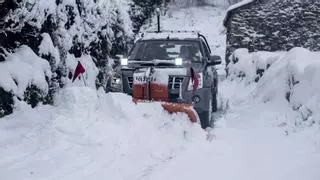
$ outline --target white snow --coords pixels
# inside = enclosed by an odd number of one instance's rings
[[[68,54],[67,57],[66,65],[70,72],[74,73],[78,63],[78,61],[81,63],[85,70],[85,72],[81,75],[73,82],[72,83],[72,79],[66,79],[66,86],[70,87],[71,86],[85,86],[93,88],[97,87],[96,86],[96,80],[98,73],[99,70],[98,69],[94,63],[90,55],[83,55],[83,56],[79,58],[75,58],[74,55],[70,54]],[[86,81],[83,81],[83,77],[84,79]]]
[[[0,87],[4,88],[5,91],[10,91],[14,94],[23,99],[24,92],[28,86],[32,84],[35,85],[43,91],[43,93],[48,93],[48,85],[44,76],[51,77],[51,72],[49,63],[44,59],[40,58],[28,47],[24,45],[17,49],[15,53],[9,54],[5,61],[0,63]]]
[[[246,83],[252,83],[256,79],[258,75],[256,74],[257,70],[261,69],[265,70],[268,66],[272,65],[275,61],[279,60],[285,53],[286,52],[277,52],[277,53],[262,51],[257,52],[249,53],[248,49],[237,49],[229,59],[231,62],[228,67],[229,71],[229,78],[231,79],[235,79],[240,78],[237,76],[245,75],[244,79],[245,79]],[[234,62],[237,61],[239,62]]]
[[[237,63],[233,62],[229,64],[230,79],[233,80],[238,79],[239,76],[244,76],[243,79],[246,84],[254,83],[254,81],[258,76],[256,73],[258,69],[264,69],[265,71],[262,77],[258,82],[254,91],[252,92],[255,97],[263,102],[273,101],[286,106],[288,102],[292,108],[297,110],[300,114],[300,118],[294,122],[298,127],[302,126],[319,125],[320,109],[320,83],[319,73],[320,71],[320,52],[311,52],[306,49],[300,48],[294,48],[288,52],[262,52],[248,53],[248,51],[244,49],[235,50],[233,57],[238,59]],[[267,64],[269,64],[270,68],[267,68]]]
[[[39,46],[39,54],[42,55],[50,55],[54,57],[55,61],[55,64],[57,67],[60,61],[60,57],[58,49],[54,46],[52,41],[50,35],[46,33],[43,33],[42,36],[43,40],[42,40],[40,45]]]
[[[0,170],[1,178],[13,180],[18,179],[57,179],[61,180],[78,179],[142,179],[147,177],[152,170],[170,161],[187,149],[190,144],[199,140],[205,142],[205,133],[201,131],[199,124],[193,124],[188,120],[186,115],[170,115],[162,110],[161,104],[154,104],[136,105],[131,101],[131,97],[121,94],[108,94],[84,87],[72,87],[61,91],[57,97],[56,107],[42,106],[34,110],[23,104],[19,105],[20,110],[13,115],[6,117],[0,121],[0,151],[1,155],[0,164]]]

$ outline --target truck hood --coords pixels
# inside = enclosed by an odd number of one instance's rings
[[[149,67],[153,67],[159,69],[190,69],[191,67],[197,72],[199,72],[203,70],[204,69],[203,65],[199,63],[185,62],[184,61],[182,65],[177,65],[175,64],[175,60],[161,60],[143,61],[136,61],[132,60],[128,61],[128,66],[123,66],[122,69],[134,69],[134,70],[147,68]]]
[[[173,60],[159,60],[145,61],[129,60],[128,63],[128,67],[131,68],[149,67],[179,67],[175,65],[175,61]]]

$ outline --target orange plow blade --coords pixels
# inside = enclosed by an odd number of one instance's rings
[[[193,108],[193,106],[188,104],[181,104],[167,103],[163,103],[161,104],[164,109],[170,113],[175,113],[179,112],[187,114],[191,122],[196,123],[198,119],[197,113],[196,112]]]
[[[137,104],[138,103],[148,103],[157,102],[161,103],[163,109],[171,114],[181,112],[179,113],[184,113],[188,116],[190,121],[194,123],[198,121],[199,118],[197,112],[196,112],[191,104],[184,104],[167,102],[169,101],[168,92],[168,86],[154,83],[151,83],[149,87],[150,89],[150,98],[145,97],[149,93],[147,92],[148,86],[145,84],[134,84],[133,87],[133,102]],[[153,100],[145,100],[147,99],[151,99]]]
[[[168,103],[170,102],[160,102],[160,103],[164,110],[171,114],[181,112],[179,113],[184,113],[188,116],[189,120],[193,123],[196,123],[199,119],[199,118],[196,111],[194,110],[192,105],[188,104]],[[135,99],[133,99],[133,102],[137,104],[138,103],[152,103],[152,101],[146,101]],[[155,101],[153,102],[157,102],[159,101]]]

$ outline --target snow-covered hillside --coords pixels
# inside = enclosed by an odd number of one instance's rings
[[[1,179],[8,180],[51,180],[96,179],[135,180],[148,179],[152,180],[173,179],[192,180],[196,179],[243,180],[319,180],[320,155],[319,94],[319,53],[313,53],[301,48],[296,48],[289,52],[270,53],[266,52],[249,53],[243,49],[237,51],[229,68],[230,76],[219,84],[219,112],[214,114],[216,120],[214,129],[208,133],[200,128],[200,124],[193,124],[189,122],[186,115],[181,113],[168,115],[158,103],[141,105],[134,104],[129,96],[117,93],[105,93],[102,89],[98,91],[89,87],[70,86],[56,92],[54,106],[42,105],[33,109],[23,102],[18,102],[16,111],[12,114],[0,119],[0,169]],[[164,29],[184,29],[201,30],[207,37],[214,54],[224,55],[225,37],[222,27],[224,11],[224,7],[197,7],[186,9],[179,9],[174,6],[162,20]],[[44,64],[42,71],[33,73],[44,73],[48,64]],[[41,48],[45,54],[47,48]],[[151,29],[147,24],[144,29]],[[31,73],[29,77],[37,77]],[[222,67],[220,74],[224,75]]]

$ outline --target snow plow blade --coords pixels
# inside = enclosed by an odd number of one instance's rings
[[[189,120],[193,123],[196,123],[199,119],[199,118],[196,111],[194,110],[192,105],[190,104],[184,104],[174,103],[164,102],[160,102],[160,103],[164,110],[171,114],[176,113],[184,113],[188,116]],[[140,103],[149,103],[158,102],[156,101],[146,101],[135,99],[133,99],[133,102],[137,104]]]
[[[183,104],[167,103],[161,103],[162,107],[168,112],[171,113],[175,113],[179,112],[187,114],[191,122],[196,123],[198,120],[197,112],[194,110],[192,105],[187,104]]]
[[[171,114],[176,113],[184,113],[188,116],[189,120],[193,123],[197,122],[199,119],[198,115],[194,108],[192,104],[180,103],[174,103],[170,102],[168,92],[168,85],[159,84],[155,83],[150,83],[149,85],[147,84],[135,84],[134,83],[132,92],[133,96],[133,102],[137,104],[138,103],[150,103],[157,102],[161,104],[164,110]]]

